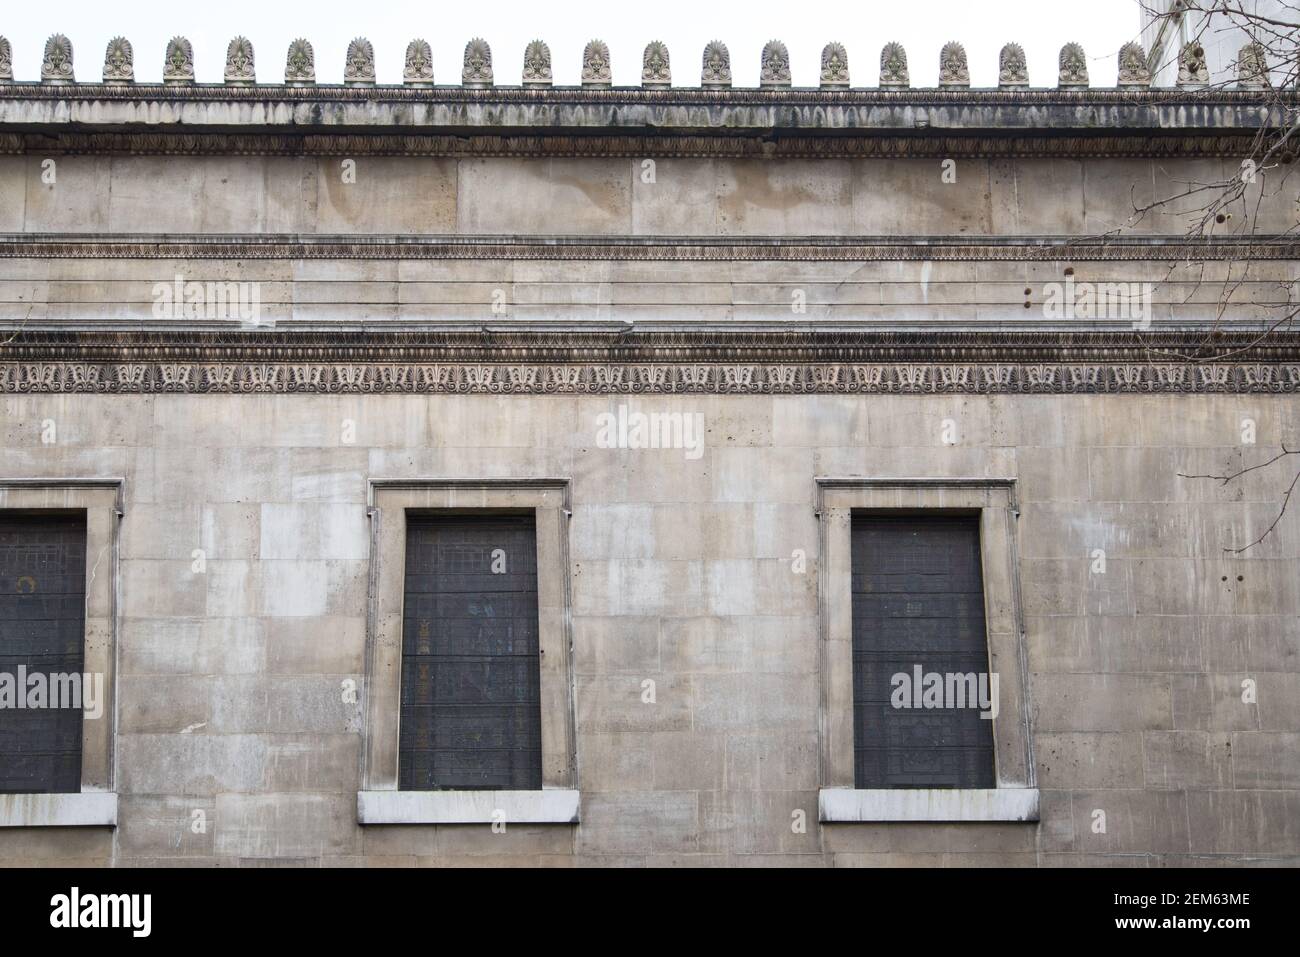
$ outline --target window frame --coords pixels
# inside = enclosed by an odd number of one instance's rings
[[[537,644],[538,608],[536,524],[533,510],[454,512],[406,511],[405,601],[425,601],[430,629],[424,657],[418,654],[412,622],[426,614],[412,615],[409,608],[403,608],[403,657],[415,652],[429,670],[423,683],[403,660],[399,723],[399,790],[428,791],[461,790],[541,790],[542,757],[540,731],[540,648]],[[511,671],[510,699],[491,701],[492,710],[500,709],[502,735],[511,736],[524,729],[526,745],[512,748],[505,767],[487,773],[504,773],[509,781],[503,784],[444,783],[430,764],[420,776],[419,747],[403,750],[414,711],[441,709],[455,715],[454,724],[467,715],[483,716],[488,702],[471,703],[437,693],[436,671],[449,658],[482,654],[492,662],[487,667]],[[455,617],[443,617],[449,602],[456,602],[465,589],[445,592],[442,564],[451,560],[449,551],[436,552],[440,545],[443,549],[465,547],[480,553],[485,565],[474,572],[459,570],[446,574],[462,580],[472,574],[480,578],[473,591],[478,598],[500,584],[501,590],[493,593],[501,604],[501,619],[532,629],[525,654],[510,651],[494,653],[483,647],[438,650],[432,636],[441,628],[452,626]],[[412,546],[413,532],[436,551],[424,566]],[[511,567],[488,568],[494,544]],[[439,721],[426,716],[416,721],[436,739]],[[449,746],[444,750],[478,758],[474,745]],[[518,683],[531,684],[536,689],[521,702]],[[412,592],[413,579],[423,581],[427,589]],[[439,750],[432,739],[426,746],[429,751]],[[446,769],[447,776],[454,781],[457,772]],[[478,717],[469,719],[481,727]]]
[[[900,478],[820,477],[816,479],[817,516],[819,520],[820,670],[819,760],[820,766],[819,817],[824,823],[903,821],[1037,821],[1038,798],[1029,721],[1027,655],[1021,604],[1016,524],[1019,514],[1015,478]],[[1000,708],[993,722],[995,789],[856,788],[854,772],[851,553],[853,513],[890,514],[978,514],[989,670],[999,674]]]
[[[120,524],[124,514],[125,480],[121,478],[94,478],[74,479],[46,478],[38,479],[0,479],[0,510],[59,513],[82,512],[86,521],[86,574],[83,672],[104,674],[104,699],[102,713],[98,720],[83,716],[81,785],[78,793],[0,793],[0,827],[117,826],[118,796],[116,792],[117,658],[119,627],[119,554]]]
[[[580,798],[576,786],[576,725],[574,707],[569,550],[570,485],[567,479],[394,479],[370,479],[368,514],[371,524],[364,718],[361,778],[362,790],[358,792],[358,822],[364,824],[578,823]],[[401,671],[407,513],[486,513],[532,511],[536,525],[542,756],[542,790],[399,790]]]

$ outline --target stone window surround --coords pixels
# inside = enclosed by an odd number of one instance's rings
[[[0,510],[84,511],[86,518],[86,599],[83,672],[104,675],[104,699],[101,718],[83,722],[81,791],[77,793],[0,794],[0,827],[117,826],[118,796],[115,791],[116,675],[118,632],[119,533],[124,509],[125,480],[121,478],[44,478],[36,479],[0,479]]]
[[[503,812],[506,823],[577,824],[579,815],[579,793],[576,789],[576,747],[569,569],[570,482],[566,479],[392,479],[370,479],[368,512],[371,522],[371,558],[367,615],[366,714],[362,755],[362,790],[357,794],[359,824],[491,824]],[[407,510],[475,512],[532,511],[536,520],[541,690],[542,791],[496,790],[401,791],[398,787],[399,734],[406,525]]]
[[[820,540],[821,713],[819,723],[821,778],[819,813],[821,822],[921,822],[1038,821],[1038,798],[1029,725],[1027,660],[1021,607],[1016,523],[1019,515],[1015,478],[898,478],[820,477],[816,479]],[[990,671],[1013,679],[999,681],[1000,709],[993,726],[996,789],[857,789],[854,778],[851,559],[851,520],[853,512],[978,514]]]

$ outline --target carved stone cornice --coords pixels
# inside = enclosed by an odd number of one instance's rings
[[[1247,156],[1260,129],[1280,129],[1300,102],[1300,93],[1234,89],[1037,89],[738,89],[493,87],[483,80],[481,88],[346,86],[163,85],[7,84],[0,88],[0,151],[330,155],[504,156],[869,157],[1033,156],[1078,158],[1106,156]]]
[[[772,332],[518,332],[21,332],[0,348],[0,394],[296,393],[597,394],[1154,394],[1233,393],[1292,394],[1300,390],[1300,333],[1275,333],[1256,346],[1254,333],[1220,333],[1208,345],[1205,331],[1142,333],[954,333],[794,331]],[[1189,353],[1207,361],[1186,362]]]
[[[425,133],[223,133],[187,131],[121,132],[0,132],[0,154],[54,155],[59,154],[487,157],[682,158],[736,158],[871,159],[875,158],[1022,157],[1030,158],[1191,157],[1240,158],[1251,155],[1257,131],[1247,129],[1209,133],[1154,133],[1150,136],[1026,134],[1011,136],[983,136],[958,133],[918,135],[877,131],[869,135],[813,136],[790,135],[775,139],[705,134],[497,135],[489,134],[460,136]]]
[[[903,238],[835,236],[804,238],[770,238],[671,236],[620,238],[613,237],[409,236],[370,235],[330,236],[278,235],[236,236],[111,235],[107,236],[0,234],[0,258],[238,260],[317,260],[350,259],[403,260],[714,261],[868,262],[873,261],[1025,261],[1029,262],[1092,261],[1201,262],[1209,261],[1300,260],[1300,237],[1292,235],[1202,240],[1179,236],[1089,238],[989,237],[979,240],[962,237]]]

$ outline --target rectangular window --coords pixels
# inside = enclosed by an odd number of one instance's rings
[[[997,693],[990,675],[978,516],[877,515],[854,513],[851,532],[854,779],[856,788],[996,788],[992,721],[982,716],[981,699]]]
[[[79,693],[75,701],[63,700],[74,675],[79,689],[85,662],[86,552],[87,529],[85,515],[0,513],[0,793],[76,793],[82,789],[83,713]]]
[[[534,790],[543,787],[536,521],[532,514],[429,515],[407,514],[399,749],[399,787],[403,790]]]

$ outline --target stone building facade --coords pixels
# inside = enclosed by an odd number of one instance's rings
[[[375,85],[369,43],[349,49],[345,85],[317,83],[311,44],[294,43],[283,76],[234,41],[222,85],[195,85],[186,41],[169,44],[165,84],[135,84],[129,44],[110,44],[102,82],[55,37],[38,81],[0,76],[0,517],[72,516],[84,524],[84,671],[104,676],[103,715],[83,720],[80,790],[0,794],[0,860],[7,864],[1227,865],[1300,863],[1300,520],[1292,508],[1250,549],[1278,515],[1291,458],[1223,484],[1210,479],[1300,447],[1300,337],[1287,327],[1261,335],[1295,296],[1300,180],[1263,169],[1214,237],[1189,236],[1186,203],[1134,218],[1134,206],[1233,176],[1259,128],[1279,121],[1255,91],[1110,88],[1068,47],[1058,77],[1027,77],[1013,45],[1004,50],[1000,89],[971,89],[960,46],[944,48],[941,89],[910,88],[904,50],[886,47],[877,86],[838,44],[824,52],[821,88],[791,89],[785,47],[768,45],[761,89],[732,88],[726,47],[710,45],[697,86],[693,61],[648,46],[641,88],[610,88],[607,48],[589,45],[580,88],[554,88],[545,44],[530,45],[521,86],[494,76],[487,44],[469,45],[459,85],[434,76],[427,45],[411,44],[402,86]],[[859,718],[865,576],[861,521],[942,518],[974,534],[979,672],[1000,678],[977,786],[872,786],[860,752],[877,744]],[[421,718],[410,688],[417,519],[521,519],[519,628],[532,636],[529,765],[506,790],[413,786],[407,731]],[[0,573],[13,607],[40,588]]]

